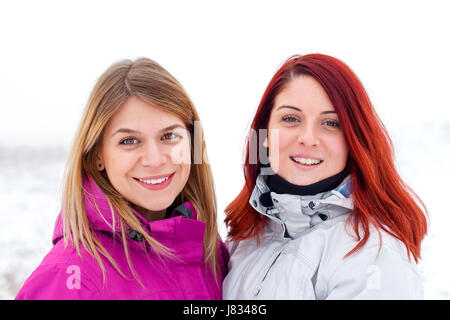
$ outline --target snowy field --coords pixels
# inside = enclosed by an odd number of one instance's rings
[[[54,222],[60,208],[60,200],[61,186],[67,147],[22,147],[11,148],[0,144],[0,299],[13,299],[24,281],[37,266],[51,247],[51,239]],[[428,207],[430,218],[430,227],[428,235],[423,243],[423,259],[419,266],[425,285],[425,299],[450,299],[450,253],[447,247],[450,243],[450,234],[447,230],[450,224],[448,205],[448,182],[450,178],[449,160],[450,156],[450,122],[437,123],[409,124],[399,128],[389,129],[396,148],[397,162],[401,175],[419,195]],[[236,195],[240,187],[240,171],[231,174],[238,182],[230,184],[230,174],[217,169],[213,166],[218,194],[219,213],[227,206],[223,198],[229,199]],[[221,232],[224,237],[223,214],[218,217]],[[229,194],[225,195],[223,190],[228,190]],[[214,160],[214,155],[209,155]]]

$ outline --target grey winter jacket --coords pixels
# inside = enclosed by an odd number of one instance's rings
[[[259,175],[249,203],[260,213],[268,217],[268,222],[259,244],[255,238],[240,241],[226,242],[231,258],[229,264],[230,270],[223,283],[223,299],[423,299],[423,284],[413,257],[409,260],[404,244],[381,229],[379,234],[373,226],[370,230],[370,237],[366,244],[358,251],[344,258],[358,243],[355,239],[353,227],[345,223],[353,207],[349,175],[336,189],[311,196],[304,196],[270,193],[273,203],[272,207],[264,207],[259,200],[261,194],[270,191],[265,182],[264,176]],[[382,245],[380,249],[380,236]]]

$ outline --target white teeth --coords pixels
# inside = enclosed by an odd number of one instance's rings
[[[152,179],[148,180],[142,179],[140,179],[138,180],[147,184],[153,184],[151,185],[158,184],[159,184],[167,180],[169,178],[167,177],[159,179]]]
[[[300,158],[292,157],[292,158],[294,161],[304,165],[315,165],[320,163],[321,162],[320,160],[312,159]]]

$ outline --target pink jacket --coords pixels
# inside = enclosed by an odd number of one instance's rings
[[[15,299],[181,299],[205,300],[209,299],[222,299],[222,281],[227,272],[229,256],[224,244],[220,240],[219,251],[220,276],[216,284],[215,278],[203,261],[203,242],[205,223],[197,220],[195,211],[191,203],[187,202],[173,210],[172,215],[166,219],[149,222],[140,214],[136,214],[145,230],[149,232],[153,238],[171,249],[181,261],[165,258],[161,261],[151,250],[141,234],[129,229],[128,236],[129,255],[138,276],[144,286],[140,285],[135,279],[129,268],[122,244],[120,227],[116,225],[113,231],[112,216],[106,197],[91,177],[84,181],[85,189],[92,192],[85,199],[87,215],[95,235],[116,262],[126,278],[119,274],[105,258],[101,256],[106,272],[106,280],[104,284],[101,270],[95,259],[81,247],[82,258],[77,254],[75,249],[70,243],[65,249],[62,237],[62,222],[60,213],[57,220],[53,237],[53,247],[38,267],[25,282]],[[105,219],[99,215],[93,202],[94,197]],[[118,221],[118,214],[114,211],[116,223]]]

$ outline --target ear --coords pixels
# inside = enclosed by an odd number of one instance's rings
[[[96,159],[96,167],[98,171],[103,171],[105,168],[103,160],[101,156],[97,156]]]

